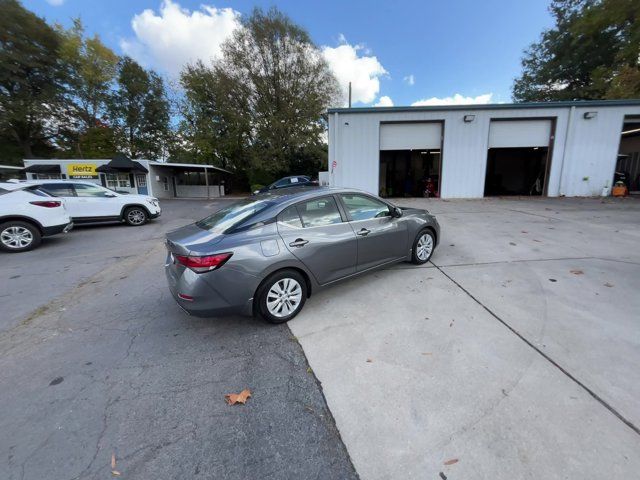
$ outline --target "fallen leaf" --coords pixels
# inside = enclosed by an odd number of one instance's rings
[[[533,239],[534,242],[543,243],[541,241],[537,239]]]
[[[433,355],[432,352],[422,352],[421,354],[425,356],[429,356]]]
[[[245,389],[238,394],[226,394],[225,399],[229,405],[233,405],[239,403],[246,404],[247,399],[251,397],[251,393],[249,389]]]
[[[610,288],[614,286],[613,284],[607,282],[607,283],[604,284],[605,287],[609,287]]]
[[[120,472],[116,470],[113,470],[111,471],[112,475],[117,477],[121,476],[121,473]]]
[[[365,361],[368,363],[372,363],[372,359],[369,358]]]
[[[444,465],[448,465],[446,466],[452,465],[458,462],[459,460],[457,458],[453,458],[453,459],[448,460],[444,462]]]
[[[557,282],[557,280],[553,278],[549,278],[549,281],[552,282]]]
[[[111,468],[112,470],[116,468],[116,461],[115,452],[111,457]]]
[[[582,275],[585,273],[581,270],[570,270],[570,274],[571,273],[575,275]]]
[[[528,233],[528,231],[522,230],[521,233],[526,234]]]
[[[508,243],[512,246],[516,246],[516,243],[512,242],[510,242]]]

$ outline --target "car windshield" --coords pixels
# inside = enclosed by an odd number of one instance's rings
[[[238,225],[252,216],[264,210],[274,203],[263,199],[247,199],[232,204],[201,220],[195,223],[197,226],[215,233],[221,233],[233,227]]]

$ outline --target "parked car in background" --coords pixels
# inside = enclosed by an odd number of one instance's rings
[[[53,197],[45,193],[22,184],[0,184],[0,250],[15,253],[31,250],[40,245],[42,237],[68,232],[74,226],[66,209],[64,200]]]
[[[67,180],[33,180],[25,183],[31,185],[37,185],[39,189],[55,197],[64,198],[67,210],[75,224],[101,222],[111,222],[115,221],[124,222],[132,226],[140,226],[161,215],[161,209],[158,199],[147,195],[129,194],[122,194],[89,181]]]
[[[269,191],[292,187],[306,187],[317,186],[319,185],[318,181],[313,180],[307,176],[298,175],[296,176],[290,176],[282,178],[271,184],[254,191],[253,194],[265,193]]]
[[[421,265],[429,261],[437,245],[440,229],[435,217],[425,210],[402,208],[364,192],[322,187],[317,189],[287,189],[246,199],[230,205],[202,220],[166,234],[166,243],[168,250],[165,269],[169,287],[178,304],[189,313],[199,316],[213,316],[239,313],[259,315],[271,323],[286,322],[297,315],[312,292],[341,280],[396,262],[408,261]]]

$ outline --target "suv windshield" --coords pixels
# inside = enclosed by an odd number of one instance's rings
[[[271,206],[273,202],[262,199],[247,199],[232,204],[201,220],[195,223],[197,226],[215,233],[221,233],[233,227],[237,226],[245,220]]]

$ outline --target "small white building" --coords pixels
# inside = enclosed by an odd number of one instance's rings
[[[330,184],[334,186],[359,188],[374,194],[390,197],[424,196],[425,192],[446,198],[474,198],[497,195],[596,196],[609,194],[614,180],[614,172],[622,170],[631,191],[640,189],[640,100],[612,100],[452,106],[341,108],[329,109],[329,162]]]
[[[225,196],[225,175],[231,173],[226,170],[210,165],[161,162],[146,160],[131,160],[122,154],[110,159],[25,159],[23,171],[29,179],[79,179],[91,181],[117,191],[150,195],[160,198],[209,198]]]

